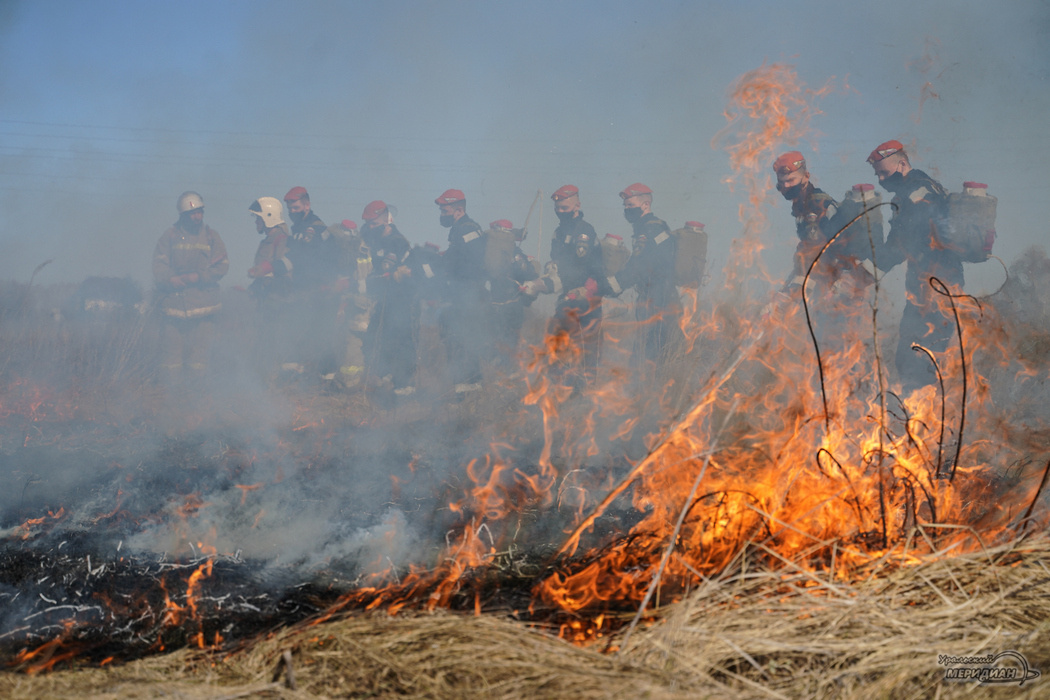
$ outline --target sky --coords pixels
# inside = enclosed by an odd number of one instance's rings
[[[834,2],[477,2],[468,0],[353,2],[215,1],[203,2],[0,0],[0,280],[28,281],[40,264],[37,284],[78,282],[88,275],[129,276],[150,287],[152,246],[175,219],[175,200],[183,190],[198,190],[206,202],[205,221],[223,236],[232,264],[223,286],[244,285],[259,238],[246,209],[253,199],[305,185],[316,211],[326,223],[355,219],[373,198],[396,205],[398,226],[411,242],[447,243],[433,199],[450,187],[466,192],[468,213],[482,225],[504,217],[521,227],[539,191],[524,249],[546,260],[555,219],[548,195],[564,183],[578,185],[585,214],[601,234],[630,235],[617,192],[641,181],[655,190],[654,212],[675,228],[692,219],[708,225],[712,274],[717,275],[741,226],[742,193],[729,187],[729,158],[717,135],[726,125],[727,94],[741,76],[766,64],[789,64],[807,88],[828,90],[817,99],[806,139],[782,147],[804,151],[816,184],[838,199],[855,183],[874,181],[866,154],[891,137],[905,142],[914,164],[957,192],[964,180],[984,181],[999,199],[997,253],[1009,264],[1030,245],[1047,243],[1045,166],[1050,160],[1050,3],[1036,0],[850,3]],[[769,197],[766,259],[773,274],[787,272],[796,239],[787,201]],[[1004,273],[994,261],[966,268],[970,284],[996,285]]]

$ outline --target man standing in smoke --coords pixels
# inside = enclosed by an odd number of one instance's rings
[[[338,263],[340,259],[336,241],[332,239],[325,224],[312,210],[309,193],[303,186],[295,186],[285,194],[284,199],[292,224],[288,239],[288,257],[296,268],[292,279],[293,303],[299,307],[299,313],[288,320],[294,327],[288,330],[300,338],[300,347],[296,359],[301,359],[305,365],[298,362],[288,364],[297,372],[303,372],[307,366],[322,376],[333,376],[339,365],[339,343],[338,320],[339,297],[334,288],[339,274]]]
[[[278,358],[285,358],[295,339],[289,337],[288,318],[295,312],[290,305],[289,297],[295,268],[288,255],[288,230],[283,218],[282,202],[273,197],[259,197],[248,208],[254,219],[257,233],[264,236],[257,249],[253,265],[246,274],[253,280],[249,288],[258,305],[255,350],[260,364],[268,371],[270,364]]]
[[[337,271],[335,265],[338,259],[338,255],[324,223],[312,210],[309,194],[303,186],[292,187],[285,195],[284,200],[292,223],[288,243],[290,256],[297,269],[293,287],[302,290],[315,290],[334,281]]]
[[[446,276],[446,300],[449,305],[444,311],[440,325],[442,339],[445,345],[451,377],[457,394],[480,390],[481,374],[480,358],[487,354],[486,349],[491,341],[489,332],[484,321],[487,302],[485,285],[486,273],[484,262],[486,246],[484,231],[465,212],[466,201],[463,191],[449,188],[434,201],[440,207],[440,224],[449,229],[448,248],[443,257],[444,269]]]
[[[676,254],[676,242],[668,225],[651,211],[653,191],[644,184],[634,183],[619,193],[623,201],[624,215],[633,228],[631,256],[622,271],[608,278],[612,294],[617,295],[627,288],[634,287],[637,293],[635,316],[640,326],[634,361],[640,364],[647,361],[658,363],[681,333],[678,322],[682,310],[674,277]]]
[[[405,265],[411,246],[394,224],[389,207],[380,199],[368,204],[363,212],[362,240],[371,252],[372,271],[367,280],[367,293],[373,303],[363,344],[366,373],[370,379],[384,379],[389,376],[396,394],[407,395],[413,393],[417,354],[416,347],[416,320],[415,293],[409,268]]]
[[[595,228],[583,218],[578,188],[573,185],[564,185],[551,195],[559,222],[552,239],[550,257],[554,265],[554,272],[524,286],[526,292],[559,293],[555,311],[547,330],[548,334],[566,333],[577,347],[582,351],[579,371],[570,377],[570,385],[577,390],[594,381],[600,357],[602,336],[602,297],[615,293],[605,271],[602,249]]]
[[[162,365],[170,381],[175,381],[184,369],[189,369],[193,378],[201,379],[207,369],[215,318],[221,307],[218,281],[228,272],[229,263],[225,246],[218,233],[203,223],[204,203],[198,192],[186,191],[177,200],[178,221],[163,233],[156,245],[153,256],[153,274],[158,296],[157,304],[163,316],[162,345],[163,350]]]
[[[867,159],[883,188],[894,194],[892,201],[893,209],[889,232],[883,249],[879,251],[876,261],[880,269],[887,271],[903,262],[907,262],[905,288],[907,300],[900,326],[900,336],[896,352],[895,363],[905,392],[934,382],[937,377],[927,357],[912,350],[911,346],[914,342],[935,353],[945,351],[954,331],[952,320],[941,312],[936,302],[939,295],[931,288],[930,279],[935,277],[945,284],[950,292],[959,293],[964,281],[962,263],[959,255],[938,239],[938,230],[946,225],[948,195],[943,186],[924,172],[912,167],[902,144],[895,139],[876,146]]]

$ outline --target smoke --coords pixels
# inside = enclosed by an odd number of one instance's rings
[[[191,557],[204,545],[276,569],[343,571],[363,577],[430,561],[458,516],[450,507],[468,491],[464,467],[520,433],[505,467],[533,474],[544,444],[537,409],[503,387],[472,416],[435,401],[414,413],[342,407],[320,384],[295,388],[298,379],[258,371],[255,354],[283,340],[258,334],[253,302],[243,290],[259,238],[246,209],[252,200],[305,185],[316,213],[328,224],[354,218],[375,198],[398,205],[397,227],[414,243],[447,241],[432,200],[448,187],[466,191],[468,213],[481,224],[504,217],[520,227],[538,190],[542,193],[524,249],[545,261],[556,222],[548,194],[567,182],[579,186],[584,213],[600,234],[629,234],[617,192],[635,181],[655,190],[654,212],[676,229],[689,219],[705,222],[710,237],[708,294],[722,285],[750,192],[730,190],[731,158],[713,139],[725,125],[730,86],[760,66],[787,66],[809,86],[847,85],[823,98],[807,132],[770,144],[755,172],[765,172],[776,149],[802,147],[816,184],[838,199],[855,183],[875,181],[863,159],[874,145],[893,137],[907,143],[914,162],[956,191],[965,179],[982,179],[999,198],[999,255],[1010,261],[1047,235],[1040,185],[1050,149],[1044,126],[1050,103],[1050,11],[1044,3],[890,2],[861,8],[834,3],[750,3],[747,8],[685,3],[530,3],[519,5],[472,3],[374,2],[116,4],[0,3],[0,198],[4,212],[0,274],[20,295],[37,265],[53,258],[33,282],[34,307],[8,306],[0,322],[8,352],[2,365],[4,414],[0,471],[12,486],[0,494],[1,534],[11,541],[42,528],[98,534],[100,551]],[[205,222],[221,233],[231,258],[216,341],[217,378],[206,387],[160,386],[151,372],[161,349],[158,330],[142,315],[95,327],[55,315],[86,276],[128,277],[150,294],[152,247],[176,217],[175,198],[189,188],[205,199]],[[566,510],[591,506],[605,484],[586,479],[587,469],[610,458],[594,446],[610,443],[633,460],[645,455],[649,421],[623,431],[620,418],[596,403],[583,418],[597,424],[593,436],[565,448],[573,476],[555,504]],[[762,261],[774,281],[788,273],[796,229],[784,201],[774,195],[760,201]],[[904,276],[898,271],[885,278],[881,323],[895,329]],[[1004,273],[994,262],[966,268],[972,291],[999,286]],[[701,298],[701,304],[723,303],[728,324],[751,299]],[[713,351],[682,377],[714,372],[725,358]],[[288,340],[307,355],[319,339],[307,327]],[[550,315],[549,299],[530,309],[533,331]],[[558,537],[558,519],[533,524],[535,536]],[[37,385],[62,388],[43,398],[30,394]],[[24,531],[23,522],[49,513],[42,524]],[[609,328],[624,321],[609,304]],[[1023,397],[1034,421],[1042,410]]]

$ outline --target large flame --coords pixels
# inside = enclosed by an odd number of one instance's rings
[[[748,203],[740,207],[744,233],[734,244],[723,290],[707,305],[689,296],[682,325],[686,345],[660,374],[662,390],[641,395],[624,370],[610,370],[575,403],[560,375],[580,354],[566,334],[551,336],[530,356],[528,405],[539,409],[544,443],[535,472],[515,464],[509,444],[467,467],[474,488],[452,507],[465,519],[442,564],[410,582],[368,592],[392,610],[427,590],[429,606],[446,604],[468,570],[485,564],[506,544],[508,516],[529,507],[549,507],[553,488],[559,515],[574,519],[553,572],[535,587],[533,610],[562,611],[561,635],[580,642],[594,638],[614,621],[606,612],[636,608],[654,599],[661,604],[678,599],[694,582],[719,571],[744,552],[770,566],[819,572],[823,578],[850,580],[868,563],[890,557],[903,566],[932,551],[961,551],[1012,533],[1023,508],[1005,507],[995,497],[995,475],[1017,455],[1006,445],[993,454],[985,441],[996,429],[986,379],[977,377],[964,397],[966,368],[1002,354],[1003,333],[989,333],[976,300],[940,295],[945,312],[959,318],[959,344],[936,359],[945,394],[935,385],[903,397],[891,392],[875,332],[878,310],[872,289],[827,290],[807,285],[807,301],[820,300],[815,349],[801,299],[779,296],[769,303],[762,288],[742,284],[743,279],[769,278],[759,261],[770,181],[768,170],[777,150],[809,137],[814,98],[827,92],[806,90],[790,67],[775,63],[747,74],[731,89],[727,128],[719,137],[735,170],[729,184],[745,188]],[[623,470],[596,471],[589,460],[662,424],[645,437],[646,453]],[[599,535],[600,523],[628,503],[639,519],[625,532]],[[628,322],[608,322],[607,337],[617,344],[634,331]],[[1030,502],[1030,487],[1025,487],[1020,503]],[[644,421],[643,416],[656,413],[661,421]]]

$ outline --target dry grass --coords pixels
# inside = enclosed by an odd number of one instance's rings
[[[863,580],[837,583],[804,571],[750,571],[743,556],[732,572],[705,581],[680,604],[665,607],[657,621],[633,634],[624,650],[602,654],[599,648],[576,648],[516,621],[492,615],[476,617],[444,612],[391,617],[383,613],[353,615],[327,624],[280,629],[230,655],[188,649],[120,666],[75,669],[31,676],[13,672],[0,676],[0,696],[14,698],[229,698],[408,697],[431,698],[769,698],[826,697],[859,698],[965,697],[1045,697],[1050,679],[999,687],[945,682],[937,654],[969,655],[1014,649],[1025,655],[1032,667],[1050,673],[1050,539],[1040,538],[962,556],[939,556],[907,567],[890,557],[869,568]],[[290,651],[295,688],[291,689],[280,658]]]

